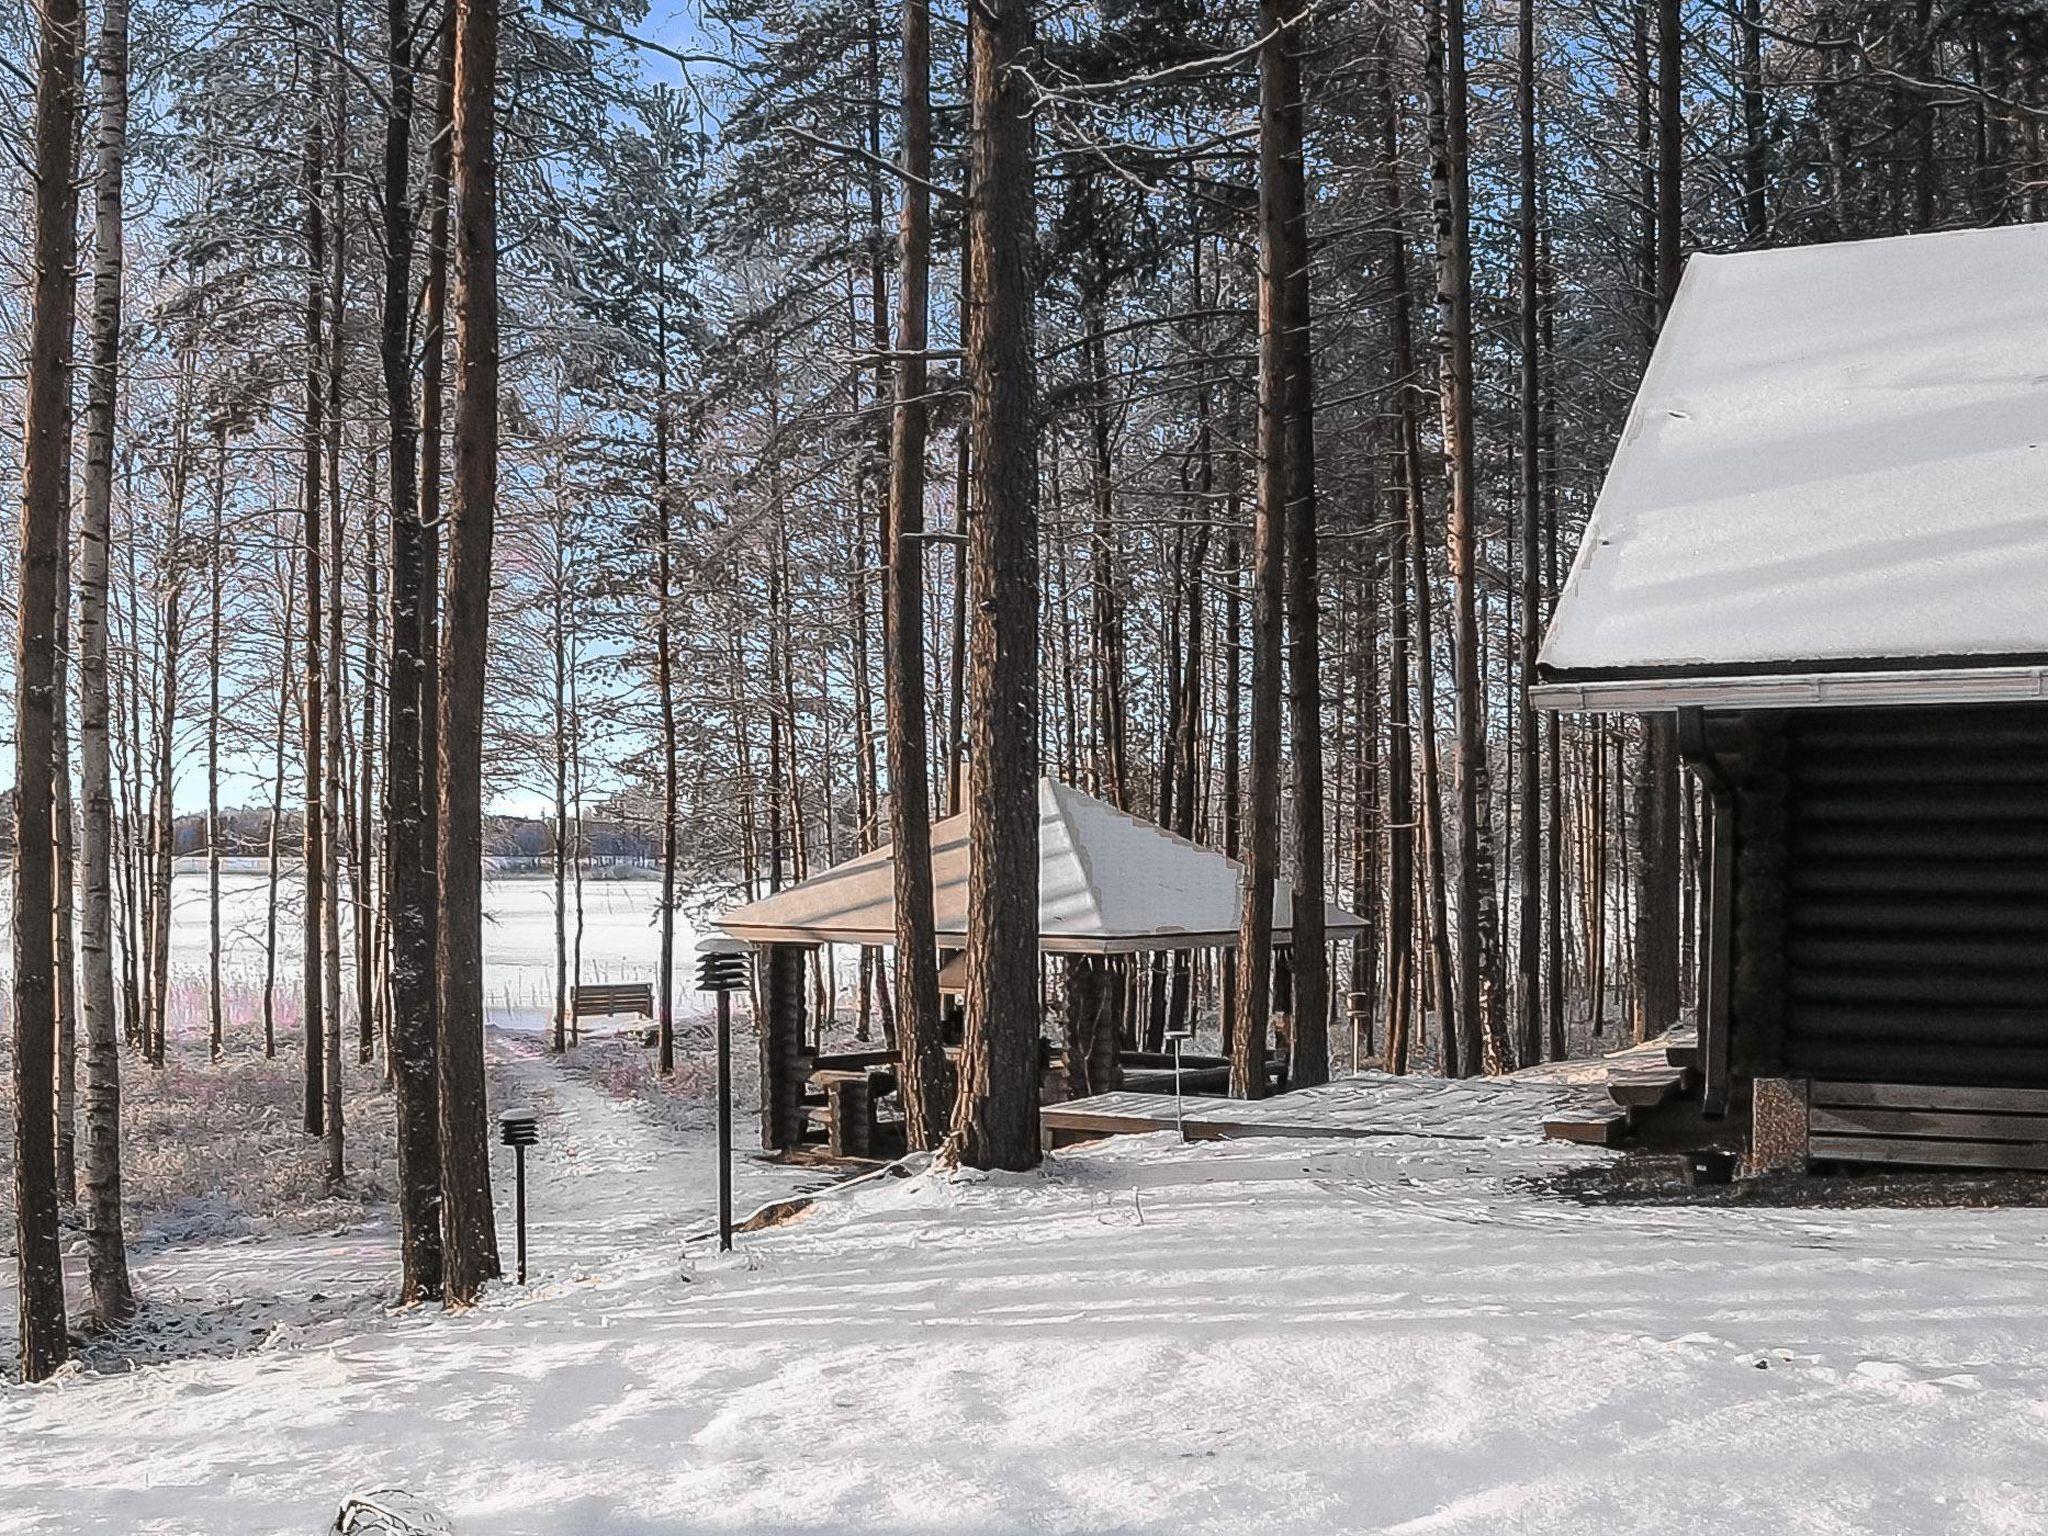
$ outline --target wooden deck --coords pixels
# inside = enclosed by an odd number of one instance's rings
[[[1185,1099],[1185,1131],[1192,1141],[1268,1136],[1303,1138],[1360,1138],[1397,1135],[1470,1140],[1542,1141],[1546,1122],[1567,1112],[1595,1112],[1606,1091],[1573,1084],[1525,1083],[1508,1077],[1451,1081],[1422,1077],[1398,1077],[1372,1072],[1256,1101],[1209,1098]],[[1118,1092],[1047,1106],[1040,1112],[1045,1145],[1055,1148],[1106,1136],[1173,1130],[1178,1122],[1172,1094]]]
[[[1251,1137],[1358,1138],[1400,1135],[1481,1141],[1561,1140],[1605,1146],[1621,1141],[1637,1118],[1684,1093],[1694,1074],[1690,1033],[1674,1033],[1603,1057],[1539,1066],[1506,1076],[1451,1080],[1370,1072],[1256,1101],[1203,1097],[1184,1099],[1184,1127],[1191,1141]],[[1052,1149],[1107,1136],[1171,1130],[1178,1124],[1173,1093],[1125,1091],[1049,1105],[1041,1110],[1042,1142]]]

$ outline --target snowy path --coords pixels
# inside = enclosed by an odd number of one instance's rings
[[[72,1377],[41,1388],[0,1387],[0,1531],[324,1532],[343,1493],[381,1482],[445,1491],[448,1469],[474,1462],[474,1488],[517,1499],[518,1471],[488,1457],[575,1422],[595,1399],[575,1393],[578,1363],[600,1353],[614,1314],[650,1290],[687,1292],[683,1240],[715,1218],[715,1140],[708,1132],[681,1142],[629,1100],[619,1100],[505,1037],[492,1037],[492,1107],[528,1102],[542,1113],[542,1145],[529,1155],[530,1287],[497,1286],[479,1310],[453,1319],[431,1309],[395,1312],[396,1235],[388,1223],[315,1236],[255,1238],[154,1249],[137,1264],[138,1287],[152,1305],[148,1338],[179,1359],[108,1377]],[[736,1203],[741,1212],[816,1180],[745,1156],[751,1122],[736,1125]],[[494,1148],[494,1175],[508,1272],[512,1245],[510,1154]]]
[[[536,1283],[463,1317],[339,1318],[257,1353],[0,1393],[0,1530],[316,1534],[345,1490],[392,1480],[450,1511],[465,1536],[652,1536],[656,1533],[1393,1532],[1405,1533],[2023,1533],[2048,1529],[2047,1211],[1585,1207],[1526,1182],[1584,1159],[1569,1148],[1488,1141],[1236,1142],[1183,1147],[1160,1135],[1074,1150],[1034,1176],[880,1181],[831,1195],[803,1220],[743,1238],[738,1257],[677,1250],[678,1213],[707,1209],[709,1152],[541,1059],[510,1061],[500,1080],[552,1112],[533,1194]],[[747,1176],[756,1197],[791,1176],[755,1166]]]

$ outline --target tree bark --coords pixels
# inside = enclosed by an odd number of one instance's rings
[[[1406,725],[1420,751],[1419,809],[1426,958],[1426,990],[1439,1013],[1442,1069],[1446,1075],[1458,1075],[1457,1032],[1449,1024],[1456,1011],[1449,933],[1445,842],[1436,705],[1435,630],[1419,423],[1421,385],[1413,336],[1412,294],[1409,277],[1405,202],[1399,152],[1399,104],[1393,88],[1392,58],[1396,34],[1389,23],[1381,55],[1387,62],[1379,82],[1383,197],[1388,229],[1389,322],[1392,371],[1397,381],[1395,399],[1398,475],[1405,510],[1404,531],[1412,587],[1416,714]],[[1390,1033],[1387,1061],[1389,1071],[1406,1072],[1410,1037],[1404,1031],[1397,1042]]]
[[[68,494],[60,536],[67,556],[60,566],[54,617],[55,652],[53,682],[52,751],[53,955],[57,1025],[54,1147],[59,1201],[69,1208],[77,1203],[77,1086],[78,1001],[76,979],[76,837],[68,716],[71,586],[70,574],[71,510]],[[67,431],[65,474],[69,483],[72,444]]]
[[[64,566],[71,423],[71,341],[76,308],[74,158],[83,21],[76,0],[46,0],[41,9],[34,122],[34,271],[24,413],[23,508],[18,537],[16,681],[16,775],[12,901],[15,1164],[20,1364],[25,1381],[41,1381],[65,1361],[68,1347],[58,1222],[54,1134],[57,1004],[54,969],[53,730],[57,709],[57,608]]]
[[[1291,942],[1293,981],[1289,1087],[1317,1086],[1329,1079],[1329,971],[1325,929],[1325,824],[1321,694],[1320,603],[1316,520],[1310,286],[1303,138],[1304,114],[1300,20],[1287,14],[1285,0],[1266,0],[1262,8],[1260,173],[1261,335],[1261,514],[1284,522],[1287,680],[1295,839]]]
[[[672,1076],[675,1061],[673,1004],[675,908],[677,894],[678,738],[674,683],[672,594],[673,570],[671,490],[669,483],[669,398],[667,313],[664,293],[657,298],[655,450],[656,574],[656,679],[660,718],[662,763],[661,898],[659,933],[657,1022],[659,1074]]]
[[[302,1013],[304,1061],[303,1129],[307,1135],[321,1135],[325,1121],[325,1042],[322,910],[326,886],[324,793],[323,564],[321,529],[325,395],[324,381],[326,230],[322,198],[325,178],[319,104],[324,103],[322,45],[316,41],[311,48],[311,110],[306,131],[303,197],[307,262],[303,325],[305,360],[302,533],[304,614],[301,640],[303,809],[302,842]]]
[[[81,997],[86,1046],[84,1182],[86,1189],[87,1268],[96,1325],[109,1329],[133,1316],[135,1304],[123,1233],[120,1125],[120,1039],[115,996],[112,893],[115,821],[110,743],[109,586],[114,438],[120,369],[124,257],[123,194],[127,145],[129,0],[105,0],[101,14],[90,361],[86,389],[86,450],[79,549],[79,693],[82,820]]]
[[[447,650],[440,695],[442,772],[438,895],[444,922],[440,974],[441,1051],[440,1056],[445,1296],[452,1307],[474,1304],[484,1283],[500,1273],[492,1209],[484,1073],[481,914],[483,709],[496,483],[499,350],[497,310],[496,168],[493,113],[499,16],[496,0],[457,0],[453,100],[457,371],[453,492],[448,521]]]
[[[161,616],[161,702],[152,749],[154,758],[150,896],[151,1020],[149,1054],[154,1067],[162,1068],[166,1061],[173,864],[175,822],[173,810],[174,736],[179,699],[184,610],[183,584],[186,559],[184,517],[190,474],[190,418],[195,387],[190,348],[183,353],[174,415],[169,516],[166,529]]]
[[[887,538],[886,715],[895,912],[898,1078],[908,1145],[914,1150],[937,1146],[946,1135],[948,1072],[941,1035],[932,880],[924,635],[924,514],[928,371],[927,367],[932,137],[930,106],[930,17],[928,0],[904,0],[902,46],[903,199],[899,224],[899,281]]]
[[[967,808],[972,823],[967,946],[967,1016],[952,1144],[962,1162],[981,1167],[1030,1168],[1039,1161],[1038,806],[1038,678],[1037,414],[1031,257],[1034,240],[1032,99],[1020,68],[1034,44],[1030,0],[993,0],[972,12],[970,247],[975,279],[967,314],[967,370],[972,396],[974,491],[969,523],[972,618],[969,706],[973,716]]]
[[[1481,796],[1487,761],[1486,726],[1480,687],[1475,552],[1475,477],[1472,432],[1473,349],[1469,233],[1469,170],[1463,0],[1432,0],[1432,35],[1437,67],[1429,71],[1434,99],[1433,190],[1438,234],[1437,283],[1441,409],[1448,509],[1446,543],[1452,588],[1455,739],[1453,773],[1457,802],[1456,993],[1445,1038],[1457,1037],[1457,1071],[1477,1071],[1482,1061],[1482,1021],[1493,1004],[1483,993],[1482,978],[1490,969],[1483,908],[1488,902],[1481,870]]]
[[[1537,239],[1536,36],[1534,0],[1519,0],[1517,91],[1519,183],[1517,218],[1517,261],[1519,352],[1518,471],[1520,553],[1518,651],[1518,809],[1517,1056],[1526,1065],[1543,1056],[1543,1004],[1541,974],[1541,890],[1542,819],[1539,806],[1541,765],[1538,723],[1530,698],[1538,651],[1541,590],[1541,511]]]
[[[442,589],[441,564],[446,393],[445,378],[449,339],[447,312],[451,250],[455,27],[451,11],[442,23],[434,77],[431,135],[426,160],[429,219],[427,262],[420,304],[421,317],[419,522],[420,554],[418,645],[420,687],[419,740],[421,878],[425,912],[439,913],[440,721]],[[430,1011],[436,1062],[435,1125],[439,1123],[439,1055],[441,1032],[439,980],[441,923],[431,921],[424,944],[432,962],[420,1007]]]
[[[1279,850],[1282,629],[1285,595],[1287,419],[1287,399],[1279,387],[1285,366],[1276,308],[1281,275],[1274,267],[1280,257],[1269,229],[1273,214],[1270,194],[1262,185],[1260,217],[1260,359],[1257,434],[1257,488],[1253,544],[1253,597],[1250,693],[1250,750],[1244,797],[1242,862],[1244,871],[1230,1087],[1234,1097],[1263,1098],[1267,1090],[1267,1038],[1273,991],[1273,909]],[[1261,104],[1262,142],[1270,135],[1264,123],[1276,106],[1262,67]],[[1262,9],[1262,28],[1271,32],[1272,5]]]
[[[278,681],[278,703],[273,740],[273,770],[267,845],[268,860],[266,906],[265,965],[262,998],[262,1022],[266,1060],[276,1058],[276,999],[280,862],[283,846],[281,827],[285,788],[285,745],[294,705],[291,660],[295,625],[298,578],[296,546],[289,551],[284,575],[279,643],[280,673]]]
[[[1640,1042],[1676,1023],[1681,1004],[1680,951],[1679,769],[1674,720],[1668,714],[1644,717],[1636,789],[1638,847],[1635,945],[1635,1036]],[[1682,108],[1680,54],[1682,39],[1678,0],[1656,0],[1657,41],[1655,311],[1660,326],[1676,293],[1680,274]]]
[[[324,676],[328,696],[324,702],[323,879],[321,946],[325,1060],[323,1068],[325,1176],[330,1187],[338,1186],[344,1178],[342,1051],[341,920],[342,835],[346,788],[343,757],[344,683],[344,559],[341,469],[346,283],[348,244],[345,226],[348,134],[346,69],[336,68],[333,78],[333,152],[329,161],[329,251],[325,426],[328,568],[330,578],[325,615],[327,655]],[[337,59],[345,46],[340,0],[336,0],[331,35]]]
[[[219,736],[221,693],[223,572],[227,421],[224,416],[215,422],[215,460],[209,524],[208,592],[208,708],[206,754],[207,806],[207,889],[209,936],[208,982],[209,1054],[214,1063],[220,1061],[224,1047],[224,998],[221,947]]]
[[[384,807],[390,950],[390,1059],[397,1111],[402,1299],[410,1303],[438,1296],[442,1278],[438,1057],[432,849],[426,838],[426,801],[434,786],[422,756],[422,716],[434,707],[426,685],[425,642],[434,607],[427,583],[412,382],[411,275],[415,235],[410,194],[411,130],[419,57],[417,32],[408,0],[388,0],[386,11],[388,94],[383,156],[384,280],[380,321],[380,356],[385,387],[389,448],[391,618],[387,691]],[[431,357],[441,342],[436,314],[426,339]]]
[[[550,589],[552,714],[551,747],[554,800],[554,827],[552,863],[555,966],[550,1048],[559,1055],[567,1050],[567,1017],[570,1009],[568,937],[568,666],[566,620],[566,590],[568,575],[565,565],[566,520],[558,486],[555,498]]]

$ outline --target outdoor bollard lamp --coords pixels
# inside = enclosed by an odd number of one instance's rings
[[[719,1251],[732,1250],[731,1092],[731,1053],[730,1048],[731,994],[748,986],[748,945],[730,938],[709,938],[699,943],[698,988],[717,995],[717,1107],[719,1231]]]
[[[515,1151],[515,1200],[517,1279],[522,1287],[527,1281],[526,1204],[525,1153],[527,1148],[536,1144],[538,1139],[537,1116],[531,1108],[520,1107],[503,1111],[499,1117],[501,1141]]]
[[[1176,1108],[1176,1124],[1183,1143],[1187,1140],[1184,1121],[1184,1105],[1182,1081],[1182,1049],[1185,1042],[1193,1037],[1192,1020],[1184,1019],[1166,1031],[1166,1038],[1170,1043],[1174,1064],[1174,1073]]]

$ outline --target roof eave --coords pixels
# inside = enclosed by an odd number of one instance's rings
[[[1170,932],[1040,935],[1040,951],[1050,954],[1127,954],[1235,947],[1240,937],[1235,930]],[[718,932],[757,944],[786,944],[804,947],[832,944],[892,947],[897,937],[894,932],[834,926],[759,924],[719,922]],[[1364,930],[1364,920],[1348,915],[1343,919],[1326,920],[1326,934],[1333,939],[1352,936]],[[934,937],[941,948],[963,947],[967,937],[959,930],[939,930]],[[1281,926],[1274,929],[1274,943],[1283,945],[1293,937],[1291,927]]]
[[[1562,677],[1543,681],[1530,689],[1531,706],[1545,712],[1665,713],[1687,708],[1750,709],[1963,704],[2048,701],[2048,664],[1969,668],[1945,667],[1875,671],[1804,671],[1751,675],[1687,676],[1649,674],[1577,679]]]

